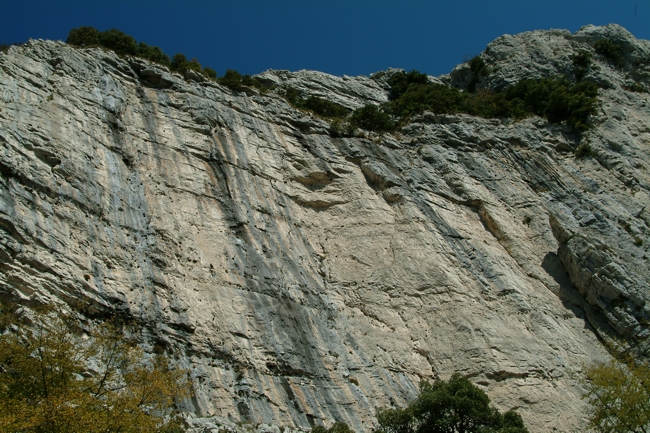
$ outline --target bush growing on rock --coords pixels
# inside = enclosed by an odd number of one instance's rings
[[[622,68],[624,64],[624,52],[623,47],[618,44],[609,38],[599,39],[594,45],[594,48],[596,52],[602,55],[607,58],[610,62],[620,68]]]
[[[205,67],[202,72],[205,76],[212,79],[216,79],[217,77],[217,72],[213,69],[209,67]]]
[[[589,115],[596,114],[598,87],[592,82],[583,82],[573,85],[564,77],[559,76],[537,80],[523,80],[505,90],[506,98],[510,101],[521,101],[525,110],[544,117],[553,123],[566,121],[568,125],[578,132],[583,132],[588,129],[587,120]]]
[[[388,102],[385,106],[388,112],[403,119],[427,110],[437,113],[451,114],[464,110],[466,96],[457,89],[440,84],[434,83],[419,84],[421,83],[412,83],[408,87],[397,99]]]
[[[303,107],[325,117],[338,117],[342,118],[347,116],[351,111],[339,104],[314,96],[310,96],[301,103]]]
[[[185,55],[181,53],[176,53],[171,60],[169,67],[171,71],[180,73],[181,74],[185,74],[186,71],[191,70],[204,75],[209,78],[216,78],[216,72],[211,68],[202,68],[201,64],[199,63],[198,59],[194,58],[188,61]]]
[[[295,107],[301,109],[309,110],[320,116],[328,118],[339,118],[341,119],[347,117],[351,110],[337,103],[321,98],[312,95],[306,98],[303,98],[298,90],[290,86],[285,86],[283,89],[283,95],[288,102]]]
[[[588,116],[595,113],[597,101],[597,86],[593,83],[583,83],[573,84],[565,77],[556,77],[533,80],[523,80],[499,92],[484,90],[477,92],[464,92],[441,84],[429,82],[427,76],[417,71],[406,72],[394,74],[388,81],[391,86],[389,101],[377,109],[367,108],[356,110],[351,119],[355,126],[378,131],[386,131],[396,127],[386,112],[402,122],[412,116],[427,111],[442,114],[465,113],[487,118],[498,117],[520,118],[533,114],[547,118],[552,123],[565,122],[577,132],[583,132],[588,129],[587,122]],[[473,72],[476,76],[489,74],[487,67],[480,57],[475,57],[470,61]],[[589,55],[579,54],[577,64],[589,64]]]
[[[100,45],[100,39],[99,32],[96,28],[88,26],[80,26],[82,27],[75,28],[70,31],[66,40],[66,43],[73,45],[84,47],[91,47]]]
[[[473,433],[477,432],[488,433],[528,433],[521,416],[512,410],[502,414],[496,409],[490,406],[490,402],[488,396],[468,379],[455,373],[448,381],[439,380],[432,384],[425,381],[421,383],[419,397],[405,408],[387,409],[380,409],[377,417],[380,427],[375,433]]]
[[[117,29],[110,29],[99,33],[99,40],[101,46],[115,51],[119,55],[138,55],[139,53],[138,44],[134,38]]]
[[[216,71],[211,68],[202,68],[199,62],[196,58],[188,61],[184,54],[178,53],[171,59],[163,51],[160,47],[155,46],[151,46],[143,42],[137,43],[134,38],[117,29],[111,29],[106,31],[100,32],[93,27],[83,26],[71,30],[68,35],[66,42],[69,44],[82,47],[87,47],[100,46],[113,51],[119,55],[129,55],[136,56],[168,67],[173,71],[183,73],[190,68],[210,78],[216,79]]]
[[[156,46],[150,46],[143,42],[140,42],[139,45],[138,55],[143,58],[169,67],[171,63],[170,58],[162,50],[162,49]]]
[[[354,433],[346,423],[340,422],[336,422],[328,429],[322,426],[316,426],[312,429],[312,433]]]
[[[592,62],[592,54],[588,51],[584,50],[580,50],[575,54],[571,56],[572,61],[574,69],[574,74],[577,81],[581,81],[585,76]]]
[[[355,128],[351,123],[340,118],[333,118],[330,123],[330,134],[334,137],[351,137],[355,135]]]
[[[393,75],[389,78],[388,83],[390,87],[389,98],[391,100],[395,100],[401,97],[408,90],[410,85],[426,85],[430,83],[427,75],[416,70],[412,70],[409,72],[400,72]]]
[[[353,112],[350,118],[350,122],[353,126],[369,130],[377,131],[381,132],[393,130],[396,126],[389,114],[382,109],[382,108],[375,105],[365,105],[365,106],[357,109]]]
[[[255,88],[260,89],[258,90],[266,91],[267,87],[257,79],[247,74],[242,76],[237,70],[228,69],[222,78],[220,76],[217,80],[219,83],[231,89],[236,91],[240,91],[244,89],[244,87]]]
[[[224,76],[219,78],[218,81],[221,84],[233,90],[238,91],[242,89],[243,85],[243,77],[237,70],[229,69],[225,72]]]
[[[474,92],[479,81],[481,77],[486,77],[491,73],[485,62],[480,56],[475,56],[467,63],[469,64],[471,73],[472,73],[470,81],[468,85],[468,91],[472,93]]]
[[[189,62],[184,54],[180,53],[176,53],[172,58],[170,64],[170,70],[175,72],[184,73],[189,67]]]

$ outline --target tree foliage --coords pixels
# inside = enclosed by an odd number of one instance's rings
[[[576,53],[571,56],[574,72],[575,77],[578,82],[582,80],[585,76],[592,63],[592,54],[588,51],[580,50]]]
[[[541,79],[522,80],[502,91],[483,90],[462,92],[458,89],[441,84],[429,82],[427,76],[417,71],[395,73],[387,82],[391,86],[389,101],[379,106],[366,106],[354,111],[351,117],[351,123],[358,127],[378,131],[388,131],[407,121],[412,116],[427,111],[439,114],[465,113],[487,118],[500,117],[521,118],[534,114],[544,117],[552,123],[564,122],[574,130],[580,133],[588,129],[587,118],[596,113],[598,88],[594,83],[588,82],[573,83],[565,77],[559,76]],[[469,62],[474,77],[489,75],[489,70],[480,57],[475,57]],[[589,65],[588,55],[579,54],[575,61],[579,65]]]
[[[594,48],[596,52],[602,55],[608,59],[612,63],[621,69],[624,65],[624,52],[623,47],[609,38],[604,38],[599,40],[594,44]]]
[[[506,99],[512,103],[521,103],[524,111],[528,111],[546,118],[552,123],[558,123],[564,121],[576,131],[583,132],[588,129],[587,120],[588,116],[596,113],[598,88],[593,82],[582,82],[574,85],[564,76],[556,76],[550,78],[531,80],[523,80],[514,85],[507,88],[505,93]]]
[[[650,366],[647,361],[635,361],[631,358],[626,358],[622,361],[614,360],[607,363],[597,363],[592,365],[585,370],[585,383],[587,390],[585,396],[590,406],[590,426],[598,432],[609,433],[650,432]]]
[[[68,35],[66,42],[69,44],[82,47],[102,47],[113,51],[120,55],[128,55],[137,56],[168,67],[173,71],[183,73],[190,68],[210,78],[216,79],[216,71],[211,68],[202,68],[199,62],[196,58],[189,60],[181,53],[176,54],[172,60],[160,47],[155,46],[151,46],[143,42],[138,43],[133,37],[117,29],[111,29],[99,32],[95,27],[83,26],[71,30]]]
[[[328,429],[322,426],[316,426],[312,428],[312,433],[354,433],[346,423],[342,422],[336,422]]]
[[[170,65],[170,60],[169,56],[164,53],[160,47],[154,46],[150,46],[143,42],[138,43],[139,48],[138,55],[143,58],[169,67]]]
[[[96,28],[88,26],[83,26],[72,29],[69,33],[66,42],[72,45],[89,47],[100,46],[100,41],[99,32]]]
[[[402,72],[394,74],[389,78],[388,83],[390,87],[389,98],[391,100],[395,100],[402,96],[408,90],[411,85],[425,85],[430,83],[427,75],[416,70],[412,70],[409,72]]]
[[[100,45],[114,51],[119,55],[139,55],[139,48],[135,39],[131,36],[117,29],[110,29],[99,33],[99,37]]]
[[[199,73],[202,73],[202,67],[197,58],[194,58],[188,61],[185,55],[181,53],[176,53],[172,58],[170,65],[170,70],[178,72],[183,74],[188,70],[193,70]]]
[[[511,410],[503,414],[491,406],[487,395],[467,379],[455,373],[448,381],[437,381],[432,384],[422,381],[420,392],[416,400],[403,409],[381,409],[378,414],[378,421],[380,425],[379,433],[524,433],[528,432],[520,416],[515,412]]]
[[[69,318],[51,313],[33,316],[29,321],[33,323],[29,326],[15,322],[15,316],[11,317],[12,324],[7,328],[6,315],[0,341],[0,432],[136,432],[147,431],[154,432],[171,431],[178,424],[170,417],[175,400],[188,396],[189,388],[185,371],[170,367],[163,356],[147,358],[141,349],[115,325],[106,324],[93,327],[90,335],[86,335]]]
[[[468,63],[470,68],[471,74],[471,78],[468,84],[468,91],[472,93],[476,91],[476,87],[481,77],[486,77],[491,73],[485,62],[480,56],[474,56]]]
[[[375,105],[369,104],[355,110],[350,117],[350,123],[355,127],[376,131],[389,131],[394,129],[396,125],[392,120],[389,114],[382,108]]]
[[[350,114],[351,110],[335,102],[312,95],[305,98],[298,89],[290,86],[284,86],[282,90],[285,99],[292,105],[297,108],[308,110],[322,117],[337,119],[342,119],[346,117]]]

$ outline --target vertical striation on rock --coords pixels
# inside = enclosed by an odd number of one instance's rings
[[[149,350],[161,350],[192,371],[196,396],[185,406],[198,415],[297,427],[344,421],[362,432],[371,430],[377,407],[405,404],[416,395],[419,381],[461,372],[483,387],[500,409],[517,408],[533,431],[583,431],[585,420],[579,375],[583,364],[608,357],[598,340],[621,337],[648,354],[648,170],[650,135],[649,94],[625,90],[629,79],[648,84],[649,45],[616,26],[586,27],[574,34],[564,31],[538,31],[496,39],[482,55],[490,67],[498,69],[478,85],[494,88],[523,79],[564,72],[576,50],[590,50],[600,37],[620,38],[628,49],[623,70],[595,55],[590,78],[603,84],[600,108],[583,140],[590,141],[593,157],[575,159],[576,139],[564,128],[535,117],[517,121],[424,113],[393,134],[332,138],[326,121],[292,108],[276,93],[235,92],[210,81],[190,82],[160,66],[97,49],[75,49],[60,42],[33,40],[0,56],[0,291],[24,302],[73,303],[87,315],[126,314],[146,328]],[[381,77],[335,77],[315,72],[266,71],[261,78],[354,108],[388,99]],[[438,81],[463,86],[466,66],[460,66]]]

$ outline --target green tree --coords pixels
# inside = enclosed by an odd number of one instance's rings
[[[205,67],[202,72],[205,76],[212,79],[216,79],[217,77],[217,71],[209,67]]]
[[[5,317],[0,323],[4,330],[0,337],[0,432],[46,432],[50,433],[97,432],[157,432],[168,431],[178,425],[177,421],[165,418],[171,414],[174,400],[188,396],[189,387],[185,371],[170,367],[166,359],[162,356],[147,358],[141,349],[116,326],[108,324],[94,326],[88,337],[69,318],[51,313],[31,316],[29,326]]]
[[[188,66],[188,61],[185,55],[181,53],[176,53],[172,58],[170,64],[170,69],[177,72],[184,73]]]
[[[395,123],[391,120],[390,115],[378,106],[369,104],[355,110],[350,117],[350,123],[354,126],[368,130],[381,131],[389,131],[395,128]]]
[[[578,82],[582,80],[585,76],[592,63],[592,54],[588,51],[583,50],[579,50],[577,53],[572,55],[571,57],[574,69],[574,73],[575,77]]]
[[[70,31],[66,40],[66,43],[73,45],[85,47],[100,46],[100,41],[99,32],[96,28],[88,26],[80,26],[82,27],[75,28]]]
[[[354,433],[346,423],[342,422],[336,422],[328,429],[322,426],[316,426],[312,429],[312,433]]]
[[[624,52],[623,47],[609,38],[605,38],[600,40],[599,40],[594,44],[594,48],[596,52],[604,56],[612,63],[621,69],[624,65]]]
[[[606,433],[650,432],[650,366],[647,361],[636,361],[630,357],[621,361],[615,360],[605,363],[596,363],[585,369],[585,383],[587,390],[585,397],[589,404],[590,427],[599,432]]]
[[[150,46],[143,42],[138,43],[138,56],[143,58],[166,66],[170,66],[170,58],[162,50],[162,49],[156,46]]]
[[[119,55],[138,55],[138,44],[134,38],[117,29],[110,29],[99,33],[99,39],[101,46],[112,50]]]
[[[244,78],[237,70],[227,69],[223,77],[218,78],[219,83],[233,90],[241,90],[243,83]]]
[[[414,84],[419,85],[424,85],[430,83],[427,75],[416,70],[412,70],[409,72],[400,72],[396,73],[389,78],[388,83],[390,87],[389,98],[391,100],[397,99],[407,91],[410,86]]]
[[[455,373],[448,381],[437,381],[433,384],[422,381],[419,396],[407,408],[383,409],[378,412],[378,421],[380,425],[379,433],[528,433],[521,417],[515,412],[511,410],[503,414],[491,406],[487,395],[467,379]]]
[[[471,78],[468,84],[468,91],[472,93],[476,91],[476,85],[479,81],[481,77],[487,77],[490,73],[490,71],[483,59],[479,56],[475,56],[467,63],[469,64],[471,73],[472,73]]]

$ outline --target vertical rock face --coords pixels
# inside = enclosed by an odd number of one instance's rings
[[[143,325],[149,350],[164,351],[193,373],[195,396],[186,408],[200,415],[302,427],[342,420],[359,430],[372,429],[376,407],[405,404],[417,394],[418,382],[459,373],[472,377],[502,410],[517,408],[533,431],[583,431],[584,404],[578,379],[582,365],[607,356],[597,338],[622,337],[647,354],[648,288],[649,94],[624,90],[630,80],[648,84],[649,42],[638,41],[621,27],[587,27],[575,34],[559,31],[528,33],[496,39],[481,56],[494,71],[480,86],[497,87],[523,79],[564,72],[577,50],[590,50],[600,37],[618,38],[626,44],[626,62],[622,70],[596,54],[589,77],[602,84],[599,112],[584,139],[591,143],[593,157],[575,158],[576,137],[538,117],[515,121],[424,113],[393,134],[332,138],[327,122],[291,107],[275,93],[234,92],[210,81],[192,82],[140,59],[124,59],[100,49],[75,49],[60,42],[33,41],[0,55],[0,287],[3,293],[26,302],[67,302],[89,315],[124,313]],[[278,85],[287,84],[353,108],[388,99],[382,77],[336,77],[314,72],[267,71],[260,77]],[[463,87],[468,73],[464,65],[438,80]]]

